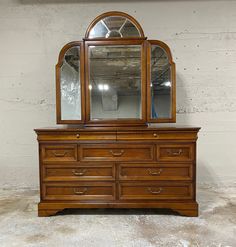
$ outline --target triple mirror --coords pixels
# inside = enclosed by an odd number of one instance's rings
[[[175,122],[176,109],[175,98],[175,65],[172,59],[170,50],[166,44],[157,40],[147,40],[140,25],[133,17],[121,12],[108,12],[97,17],[90,25],[87,30],[83,41],[74,41],[64,46],[59,55],[59,61],[56,67],[57,95],[57,123],[74,124],[84,124],[88,126],[102,126],[143,125],[153,122]]]

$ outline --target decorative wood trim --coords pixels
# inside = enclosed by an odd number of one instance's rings
[[[135,19],[131,16],[123,12],[115,11],[111,11],[102,14],[96,17],[91,23],[87,29],[85,34],[85,38],[89,39],[89,34],[91,30],[98,22],[104,18],[111,16],[117,16],[126,17],[129,21],[135,25],[139,32],[141,37],[143,37],[145,36],[143,30],[141,26],[136,19]],[[120,39],[122,39],[121,37]]]

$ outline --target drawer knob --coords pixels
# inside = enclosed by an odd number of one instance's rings
[[[154,138],[155,137],[158,137],[157,133],[153,133]]]
[[[148,169],[148,171],[149,175],[156,176],[160,175],[162,173],[162,169],[160,169],[157,171],[153,171],[152,169]]]
[[[118,157],[123,155],[124,154],[124,150],[122,150],[119,152],[115,152],[112,150],[110,150],[110,152],[113,156]]]
[[[161,193],[163,189],[161,188],[157,189],[159,190],[154,189],[154,191],[152,188],[148,188],[148,191],[152,194],[160,194]]]
[[[76,134],[76,138],[80,138],[80,134]]]
[[[85,188],[81,191],[79,191],[79,190],[75,188],[74,190],[74,194],[78,195],[82,195],[86,193],[87,192],[87,188]]]
[[[78,176],[83,176],[86,172],[88,170],[84,169],[79,171],[78,170],[74,170],[72,171],[73,175]]]
[[[177,156],[181,155],[183,151],[182,150],[182,149],[177,150],[179,151],[173,151],[169,150],[168,153],[168,154],[173,156]]]
[[[67,151],[61,152],[63,153],[57,153],[55,150],[53,153],[55,157],[65,157],[65,156],[67,153]]]

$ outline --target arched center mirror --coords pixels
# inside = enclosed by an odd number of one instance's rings
[[[148,40],[145,36],[140,24],[132,17],[122,12],[108,12],[97,17],[89,26],[87,30],[83,41],[74,41],[64,46],[59,55],[59,61],[56,67],[57,93],[57,122],[69,124],[83,124],[87,126],[106,126],[143,125],[154,122],[175,122],[175,66],[172,59],[170,50],[167,45],[160,41],[156,40]]]

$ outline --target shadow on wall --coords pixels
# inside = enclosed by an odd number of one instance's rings
[[[84,3],[88,4],[99,3],[111,3],[111,1],[109,0],[16,0],[21,4],[30,4],[28,5],[37,4],[64,4],[79,3],[77,4]],[[195,2],[200,2],[219,1],[223,1],[221,0],[146,0],[145,3],[148,2],[184,2],[182,1],[190,2],[188,1]],[[142,0],[119,0],[119,2],[124,2],[122,3],[128,2],[126,3],[135,2],[145,2]],[[231,1],[235,1],[233,0],[228,0]]]
[[[199,159],[197,161],[197,177],[202,179],[197,179],[197,184],[201,186],[202,185],[210,185],[220,187],[225,187],[225,186],[217,176],[213,169],[210,168],[211,166],[207,164],[207,162],[205,160]]]
[[[186,85],[184,77],[181,74],[177,73],[176,78],[176,84],[177,112],[177,124],[180,125],[194,126],[194,124],[191,118],[192,114],[195,114],[191,111],[190,104],[190,100],[187,94],[187,91],[185,85]],[[197,180],[199,185],[212,185],[223,186],[223,185],[217,177],[217,176],[214,171],[215,170],[210,169],[211,166],[207,163],[207,158],[205,159],[197,159]],[[201,152],[201,147],[204,148],[200,145],[200,141],[198,141],[197,146],[197,154],[200,150]],[[201,135],[201,129],[199,135],[200,137]]]

